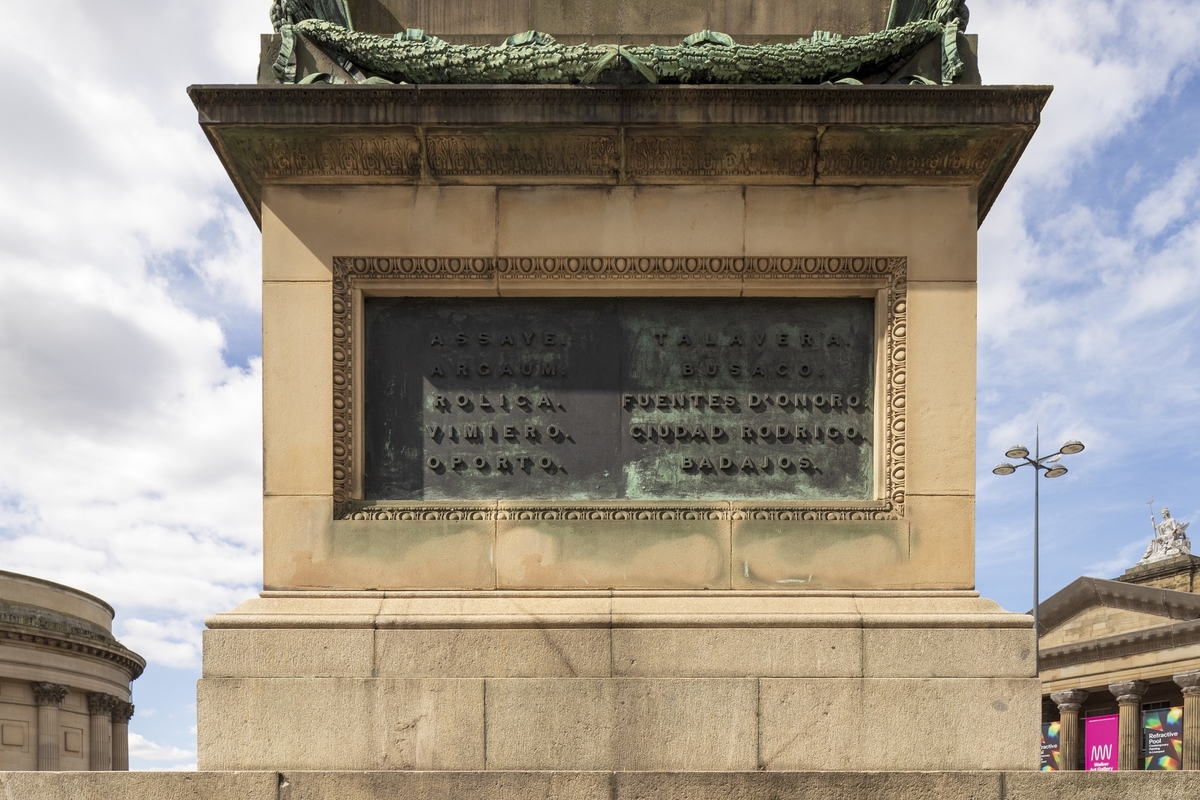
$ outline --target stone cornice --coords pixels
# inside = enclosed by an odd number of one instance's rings
[[[966,185],[979,190],[979,219],[983,218],[1037,126],[1050,87],[766,86],[390,86],[246,86],[191,86],[201,124],[255,219],[259,221],[262,187],[271,183],[679,184],[688,183],[831,185]]]
[[[1191,645],[1200,644],[1200,620],[1191,620],[1065,645],[1042,649],[1040,653],[1040,663],[1043,670],[1057,669],[1073,665],[1096,662]]]
[[[105,639],[78,636],[70,632],[46,629],[19,624],[11,620],[0,620],[0,642],[6,641],[75,653],[85,657],[94,658],[114,664],[129,673],[131,681],[140,676],[145,669],[146,663],[144,659],[114,639]]]
[[[1200,595],[1172,590],[1088,577],[1080,577],[1040,605],[1040,620],[1043,632],[1052,630],[1088,608],[1101,606],[1161,616],[1168,619],[1183,620],[1200,619]]]
[[[1200,556],[1187,554],[1149,563],[1137,565],[1128,569],[1120,576],[1114,579],[1118,582],[1143,585],[1147,582],[1182,573],[1186,573],[1200,570]]]

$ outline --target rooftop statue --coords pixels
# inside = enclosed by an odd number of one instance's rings
[[[302,36],[333,57],[359,83],[464,84],[567,84],[622,83],[741,84],[861,83],[861,78],[899,69],[917,51],[940,38],[943,53],[941,84],[951,84],[965,68],[958,54],[958,33],[965,28],[969,16],[964,0],[893,0],[886,30],[848,38],[821,30],[791,43],[743,45],[722,33],[706,30],[690,35],[677,45],[561,44],[548,34],[532,31],[514,35],[499,45],[453,44],[414,28],[390,37],[356,31],[343,0],[272,0],[271,19],[283,42],[273,70],[283,83],[328,81],[328,75],[308,75],[297,81],[296,54],[297,36]],[[914,77],[912,82],[931,83],[927,79]]]
[[[1182,555],[1189,555],[1191,551],[1190,541],[1185,532],[1190,523],[1182,523],[1171,516],[1169,510],[1164,507],[1161,512],[1163,518],[1161,522],[1156,522],[1154,514],[1151,512],[1151,520],[1155,533],[1142,559],[1138,562],[1138,566]]]

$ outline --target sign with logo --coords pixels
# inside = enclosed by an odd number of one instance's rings
[[[1181,770],[1183,732],[1182,734],[1183,707],[1170,707],[1172,708],[1143,712],[1144,770]]]
[[[1058,771],[1062,769],[1060,746],[1060,739],[1061,721],[1042,724],[1041,747],[1041,763],[1040,770],[1045,771]]]
[[[1118,714],[1085,718],[1085,769],[1091,771],[1116,771],[1118,766],[1119,716]]]

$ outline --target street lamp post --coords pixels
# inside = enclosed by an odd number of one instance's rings
[[[1015,473],[1017,469],[1026,466],[1034,466],[1033,589],[1033,613],[1035,637],[1035,675],[1040,675],[1040,625],[1039,602],[1039,505],[1040,473],[1044,472],[1046,478],[1055,478],[1066,474],[1069,470],[1059,462],[1062,455],[1070,455],[1082,452],[1085,448],[1083,444],[1077,440],[1069,440],[1055,452],[1044,456],[1040,455],[1040,429],[1035,434],[1035,454],[1030,458],[1029,450],[1020,444],[1010,447],[1005,454],[1008,458],[1021,459],[1021,463],[1002,462],[993,469],[993,473],[999,475],[1007,475]]]

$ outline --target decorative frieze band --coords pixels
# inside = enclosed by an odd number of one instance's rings
[[[719,519],[833,520],[899,519],[904,516],[905,488],[907,260],[901,257],[829,257],[805,256],[743,257],[599,257],[577,256],[520,257],[448,257],[399,256],[393,257],[334,257],[333,262],[332,323],[333,341],[333,494],[335,519],[388,520],[584,519],[588,520]],[[645,506],[633,504],[575,504],[522,508],[504,504],[406,502],[393,504],[367,503],[355,497],[354,291],[362,290],[368,293],[385,281],[415,279],[452,281],[544,279],[585,282],[591,280],[695,280],[699,278],[748,278],[753,277],[821,282],[823,288],[836,281],[882,280],[886,289],[885,328],[881,344],[883,379],[877,411],[883,421],[881,484],[878,488],[879,505],[864,509],[861,503],[781,506],[776,504],[759,508],[707,503]]]
[[[701,256],[657,257],[548,256],[544,257],[338,257],[334,259],[334,277],[354,280],[419,278],[424,279],[520,279],[524,278],[573,280],[603,278],[629,279],[646,278],[822,278],[835,279],[889,277],[894,280],[906,265],[906,259],[881,257],[707,257]]]
[[[622,504],[619,508],[601,504],[590,505],[572,504],[549,508],[519,506],[478,508],[427,508],[418,503],[390,504],[350,504],[341,519],[364,521],[492,521],[496,520],[565,521],[754,520],[791,521],[864,521],[897,519],[896,509],[850,509],[831,506],[811,506],[799,505],[789,508],[734,508],[731,503],[727,507],[715,508],[682,505],[672,508],[652,507],[640,508],[634,504]]]
[[[251,166],[256,185],[302,178],[370,178],[413,184],[426,176],[436,181],[523,181],[533,178],[612,183],[672,183],[693,178],[793,184],[836,183],[865,180],[876,183],[981,182],[1005,148],[1015,144],[1011,131],[985,131],[970,139],[955,131],[908,140],[861,130],[818,138],[818,130],[779,126],[726,133],[708,131],[693,133],[610,129],[569,131],[423,130],[404,127],[387,130],[344,130],[316,135],[305,129],[281,129],[268,139],[252,132],[232,130],[223,132],[223,154],[237,164]]]

